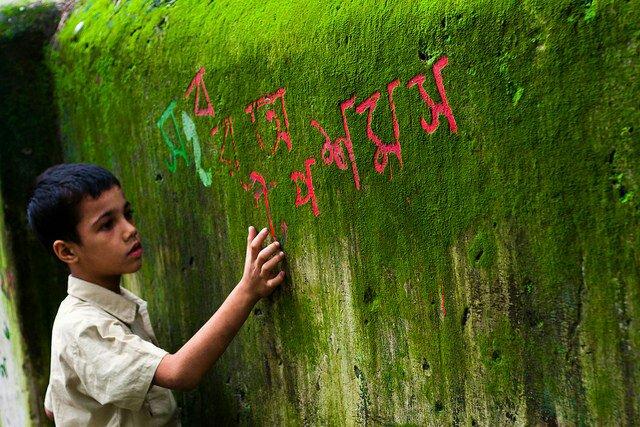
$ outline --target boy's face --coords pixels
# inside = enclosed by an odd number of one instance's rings
[[[81,244],[69,243],[78,259],[75,263],[69,264],[72,274],[76,275],[85,280],[102,285],[119,282],[120,275],[137,271],[142,266],[142,248],[140,244],[140,238],[132,216],[133,212],[120,187],[115,186],[103,192],[96,200],[89,196],[83,199],[78,208],[80,220],[77,226],[77,230]]]

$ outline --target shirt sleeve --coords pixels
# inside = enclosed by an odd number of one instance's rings
[[[132,333],[127,327],[114,319],[106,319],[96,324],[84,324],[78,329],[73,345],[73,362],[74,369],[89,395],[103,405],[110,404],[123,408],[135,411],[140,410],[153,379],[157,367],[164,356],[169,353],[162,349]]]

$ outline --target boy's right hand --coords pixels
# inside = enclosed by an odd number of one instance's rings
[[[241,283],[250,294],[258,299],[268,296],[275,288],[283,282],[285,274],[284,271],[278,271],[278,265],[284,258],[284,254],[280,249],[280,244],[276,241],[272,243],[263,249],[262,246],[268,234],[268,229],[264,228],[258,233],[252,225],[248,232],[246,257],[244,271]]]
[[[262,249],[267,233],[266,228],[257,233],[254,227],[249,227],[245,267],[242,279],[214,314],[196,334],[175,354],[168,354],[163,357],[155,372],[153,382],[162,387],[174,389],[191,390],[197,385],[205,373],[215,362],[220,357],[249,315],[254,305],[259,299],[268,295],[284,280],[284,271],[278,271],[277,265],[285,256],[280,250],[279,242],[275,242]]]

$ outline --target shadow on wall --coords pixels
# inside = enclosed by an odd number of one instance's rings
[[[39,243],[28,228],[25,212],[31,186],[36,176],[49,166],[61,162],[63,158],[60,146],[56,112],[54,107],[52,77],[51,73],[44,61],[46,47],[60,19],[60,13],[56,6],[36,4],[31,6],[9,6],[0,10],[0,117],[0,180],[3,184],[1,197],[5,207],[5,221],[9,236],[8,246],[14,256],[16,276],[11,294],[18,299],[19,312],[30,316],[21,316],[21,327],[29,357],[26,369],[32,371],[26,373],[31,382],[32,403],[36,414],[33,421],[38,422],[46,419],[42,410],[42,401],[48,381],[50,332],[59,302],[64,298],[66,287],[66,273],[62,265],[58,265]]]

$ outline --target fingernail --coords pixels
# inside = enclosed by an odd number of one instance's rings
[[[281,251],[279,254],[279,256],[284,256],[284,252]]]

